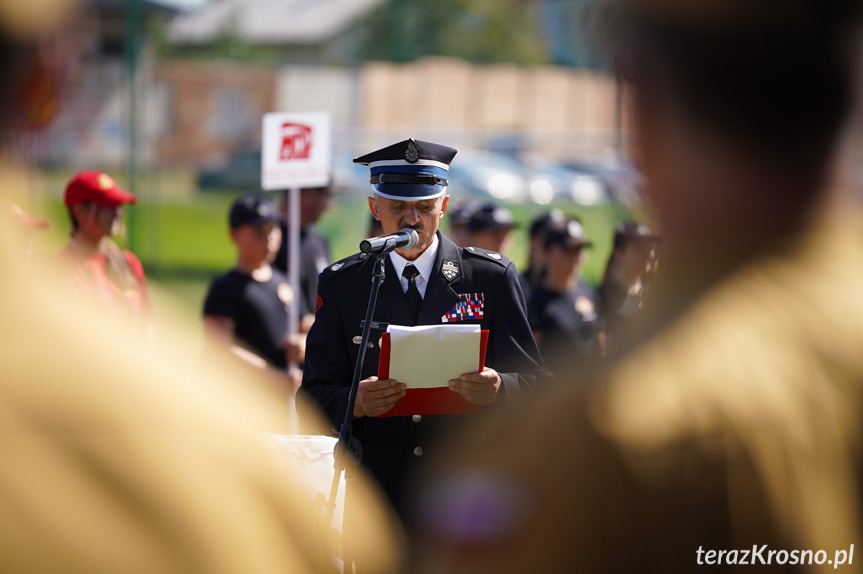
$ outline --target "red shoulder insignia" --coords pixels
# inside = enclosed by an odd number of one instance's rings
[[[315,313],[317,313],[319,309],[323,306],[323,301],[320,295],[318,293],[316,296],[316,300]]]

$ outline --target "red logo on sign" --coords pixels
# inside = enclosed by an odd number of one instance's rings
[[[312,142],[312,131],[311,127],[301,124],[293,123],[283,123],[281,128],[282,142],[279,158],[281,160],[286,160],[309,159]]]

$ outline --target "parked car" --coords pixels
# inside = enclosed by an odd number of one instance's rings
[[[580,170],[594,174],[603,180],[612,199],[618,203],[628,208],[632,208],[641,202],[641,192],[644,182],[642,175],[629,161],[623,158],[618,157],[606,161],[590,162],[572,162],[565,164],[569,168]]]
[[[333,189],[335,193],[346,194],[370,194],[372,189],[370,182],[369,168],[365,165],[353,163],[353,158],[358,156],[350,153],[340,151],[334,152],[331,161],[331,168],[333,180]]]
[[[253,192],[261,191],[261,149],[249,148],[242,148],[228,157],[227,161],[223,164],[201,168],[197,175],[197,183],[199,190],[206,192],[221,191]]]
[[[472,197],[483,201],[488,200],[514,202],[524,201],[527,197],[527,180],[519,163],[503,155],[491,153],[469,152],[459,152],[449,169],[449,194],[460,197]]]
[[[261,192],[261,150],[257,148],[242,148],[231,155],[224,164],[202,168],[197,173],[198,188],[204,192],[214,191]],[[353,155],[343,152],[334,152],[331,161],[331,168],[334,192],[338,193],[365,192],[369,190],[369,178],[367,166],[352,163]]]
[[[590,206],[608,203],[611,199],[607,183],[600,177],[593,172],[543,159],[525,160],[525,169],[528,174],[528,194],[533,201],[540,204],[547,204],[554,200],[573,201],[581,205]]]

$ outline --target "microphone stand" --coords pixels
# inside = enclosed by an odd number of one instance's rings
[[[396,238],[389,241],[378,253],[374,254],[376,259],[374,271],[372,275],[372,286],[362,333],[360,350],[355,367],[344,422],[340,428],[338,441],[334,450],[334,473],[327,513],[327,523],[331,525],[340,476],[344,470],[345,476],[345,507],[343,513],[342,533],[343,547],[343,573],[350,574],[353,570],[353,557],[346,532],[348,508],[348,493],[351,489],[350,485],[356,481],[357,470],[362,457],[362,446],[352,433],[353,412],[371,330],[372,320],[380,286],[385,277],[385,261],[388,254],[396,248]]]

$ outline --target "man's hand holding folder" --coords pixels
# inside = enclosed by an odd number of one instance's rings
[[[475,414],[479,407],[494,403],[503,384],[496,370],[484,366],[488,332],[471,325],[433,325],[417,327],[392,326],[382,337],[378,376],[361,381],[353,416],[403,416],[431,414]],[[479,367],[470,371],[472,365]]]
[[[398,400],[406,395],[406,385],[393,379],[379,379],[376,375],[359,382],[358,392],[353,412],[354,419],[366,416],[373,417],[383,415],[392,409]]]
[[[483,406],[492,404],[496,399],[502,383],[501,378],[495,370],[484,366],[481,372],[468,373],[462,374],[459,379],[451,379],[449,382],[449,389],[459,394],[463,398],[473,404]]]

